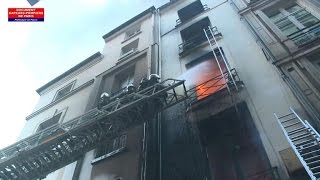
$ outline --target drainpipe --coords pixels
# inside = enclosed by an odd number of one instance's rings
[[[162,70],[161,65],[162,61],[161,40],[161,18],[160,9],[158,8],[156,12],[157,12],[158,16],[158,56],[157,61],[158,59],[157,68],[157,73],[160,77],[161,79],[162,75]],[[158,115],[158,134],[159,152],[159,180],[162,180],[162,136],[161,129],[162,131],[161,120],[161,112],[159,112]]]

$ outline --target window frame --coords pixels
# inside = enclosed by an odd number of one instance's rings
[[[128,135],[126,134],[121,134],[121,135],[113,139],[112,142],[109,143],[103,146],[101,146],[96,149],[95,150],[94,154],[94,158],[91,162],[91,164],[93,164],[101,161],[108,158],[116,155],[120,153],[125,151],[127,149],[127,145]],[[125,141],[124,144],[120,145],[120,140],[124,137],[125,137],[124,140]],[[99,153],[99,151],[104,151],[103,153]],[[112,147],[111,149],[110,151],[110,147]],[[105,149],[102,149],[103,148]]]
[[[61,88],[57,90],[52,101],[53,102],[54,102],[61,99],[74,90],[75,85],[76,81],[77,80],[75,80],[71,82]],[[59,93],[60,92],[70,86],[71,84],[71,87],[69,91],[63,95],[61,97],[57,98]]]
[[[316,14],[314,14],[314,11],[308,7],[298,1],[292,1],[288,2],[276,2],[260,10],[257,10],[256,13],[269,28],[270,28],[271,32],[275,34],[280,40],[282,42],[292,51],[296,51],[299,46],[287,35],[278,27],[274,21],[272,21],[270,17],[277,11],[282,14],[284,12],[286,15],[287,10],[284,10],[295,5],[297,5],[307,12],[320,21],[320,15]],[[297,18],[293,18],[294,23],[290,20],[289,20],[292,24],[300,30],[301,26],[302,23],[298,20],[295,19]],[[287,12],[287,15],[289,15],[293,17],[292,13]],[[281,11],[279,10],[282,9]]]
[[[128,77],[131,76],[132,76],[132,83],[136,82],[135,81],[135,76],[136,66],[135,64],[123,69],[118,73],[114,76],[114,81],[111,90],[111,95],[113,96],[120,92],[123,88],[121,86],[120,82],[124,79],[126,78],[128,81]]]
[[[136,23],[138,24],[135,24],[131,26],[124,32],[124,37],[125,35],[124,39],[122,43],[123,43],[134,37],[142,32],[141,29],[142,26],[141,23]],[[128,34],[129,30],[130,31],[134,29],[136,29],[133,34],[129,35]]]
[[[40,132],[41,131],[45,129],[55,125],[56,124],[61,124],[63,120],[68,109],[68,107],[65,108],[59,111],[57,109],[55,112],[51,117],[44,120],[39,123],[36,127],[34,131],[34,133]],[[58,115],[61,114],[58,121],[55,123],[47,127],[43,128],[40,129],[40,126],[45,123],[49,121],[56,116]]]

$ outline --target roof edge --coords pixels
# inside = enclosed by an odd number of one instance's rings
[[[74,72],[78,69],[94,60],[95,59],[101,56],[102,55],[99,51],[97,52],[86,59],[63,73],[57,77],[47,83],[36,90],[36,92],[40,95],[41,92],[46,89],[50,86],[67,76]]]
[[[119,26],[112,30],[106,34],[101,37],[104,39],[105,39],[111,36],[120,30],[132,23],[144,16],[150,13],[151,12],[153,12],[157,9],[153,6],[151,6],[151,7],[142,12],[134,17],[125,22]]]

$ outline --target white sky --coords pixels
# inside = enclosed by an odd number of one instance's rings
[[[7,8],[24,7],[30,7],[29,3],[25,0],[0,0],[0,48],[2,64],[1,66],[0,77],[1,86],[0,91],[0,111],[1,115],[0,138],[0,149],[15,142],[26,121],[25,117],[29,115],[37,102],[39,97],[35,90],[41,86],[98,51],[102,51],[104,42],[102,36],[114,28],[153,5],[157,7],[169,0],[59,0],[42,0],[33,7],[45,7],[45,22],[7,22]]]

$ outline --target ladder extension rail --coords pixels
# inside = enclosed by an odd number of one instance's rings
[[[209,25],[208,28],[211,34],[212,34],[212,38],[214,41],[214,42],[217,46],[220,54],[222,58],[226,68],[227,68],[227,70],[231,76],[231,72],[227,62],[226,58],[224,54],[221,50],[218,42],[215,37],[211,27]],[[232,75],[231,77],[232,81],[235,86],[235,87],[238,92],[238,88]],[[210,44],[211,46],[211,43]]]
[[[223,76],[226,83],[228,80],[222,75],[224,74],[219,61],[216,53],[215,52],[212,44],[206,29],[203,29],[205,35],[209,43],[210,47],[215,59],[221,74],[221,76]],[[231,94],[231,91],[228,85],[226,86],[227,88],[229,93]],[[210,35],[214,37],[214,34],[212,34]],[[209,29],[211,28],[209,25]],[[210,33],[212,32],[211,30]]]
[[[312,180],[316,180],[317,179],[312,172],[307,164],[307,163],[301,155],[298,150],[295,144],[294,144],[289,136],[289,135],[285,128],[282,124],[280,119],[282,118],[280,116],[279,118],[275,112],[274,115],[276,117],[277,121],[283,132],[286,138],[293,150],[296,155],[306,171]],[[291,114],[292,112],[307,130],[309,127],[314,131],[312,132],[316,132],[310,124],[306,121],[306,123],[303,121],[293,109],[294,108],[290,107]],[[319,135],[320,134],[316,133],[318,136],[319,138]]]

